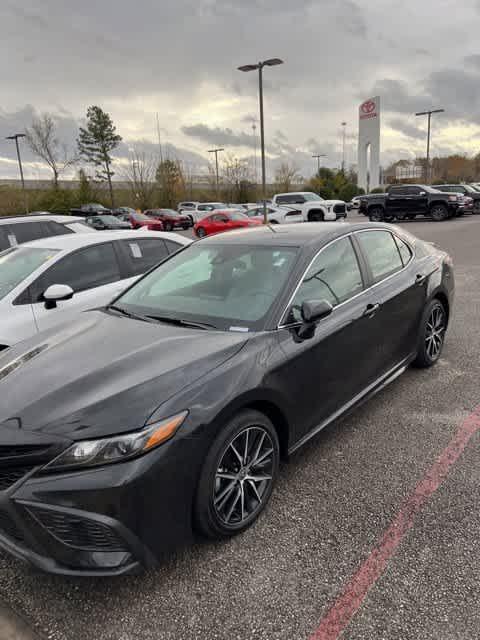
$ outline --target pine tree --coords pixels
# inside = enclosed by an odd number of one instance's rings
[[[87,111],[87,124],[86,128],[80,127],[79,137],[77,142],[80,155],[88,162],[97,167],[96,178],[102,181],[108,181],[110,193],[111,204],[114,208],[114,198],[112,184],[112,177],[114,173],[111,169],[112,159],[110,153],[119,145],[122,140],[121,136],[116,133],[116,129],[109,114],[105,112],[98,106],[90,106]]]

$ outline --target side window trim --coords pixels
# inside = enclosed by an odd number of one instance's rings
[[[362,281],[363,289],[359,292],[346,300],[340,303],[333,308],[333,312],[354,300],[365,293],[369,288],[366,278],[364,259],[363,254],[359,255],[354,238],[354,232],[349,233],[331,241],[324,246],[316,253],[302,273],[292,294],[289,299],[287,304],[280,317],[280,321],[276,328],[279,329],[297,326],[302,323],[296,322],[283,322],[286,318],[291,305],[307,274],[313,264],[321,254],[323,252],[332,245],[340,240],[347,239],[350,241],[353,251],[356,257]]]

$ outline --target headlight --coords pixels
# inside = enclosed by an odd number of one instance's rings
[[[102,439],[80,441],[75,443],[45,466],[45,470],[54,470],[104,465],[133,458],[149,451],[170,439],[176,432],[188,415],[188,410],[174,416],[152,424],[139,431]]]

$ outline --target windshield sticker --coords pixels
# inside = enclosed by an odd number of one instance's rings
[[[15,235],[13,234],[9,234],[8,236],[8,240],[10,244],[11,247],[15,247],[18,246],[18,243]]]
[[[246,327],[231,326],[230,328],[229,326],[229,331],[244,332],[248,332],[250,328]]]
[[[135,258],[142,258],[142,253],[140,247],[137,243],[129,243],[132,255]]]

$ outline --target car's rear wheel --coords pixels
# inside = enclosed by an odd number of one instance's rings
[[[478,214],[480,214],[480,200],[476,200],[474,203],[473,209],[473,213]]]
[[[384,215],[383,208],[381,207],[372,207],[369,211],[369,217],[370,221],[377,222],[382,222],[384,219]]]
[[[447,313],[445,307],[438,299],[433,299],[427,306],[422,317],[420,329],[418,349],[414,365],[418,367],[424,368],[433,366],[439,359],[443,350],[445,335],[447,327]]]
[[[196,527],[203,536],[214,538],[226,538],[247,529],[258,517],[268,503],[277,478],[280,455],[278,437],[273,424],[264,414],[253,410],[244,410],[230,420],[214,442],[206,458],[198,487],[195,505],[195,519]]]
[[[196,231],[196,235],[200,238],[202,238],[206,236],[207,234],[205,229],[201,227],[198,227]]]
[[[168,232],[172,231],[173,226],[171,222],[166,221],[165,223],[164,221],[164,230]]]
[[[430,214],[433,220],[437,222],[446,220],[449,216],[448,210],[446,206],[442,204],[433,205],[430,211]]]

